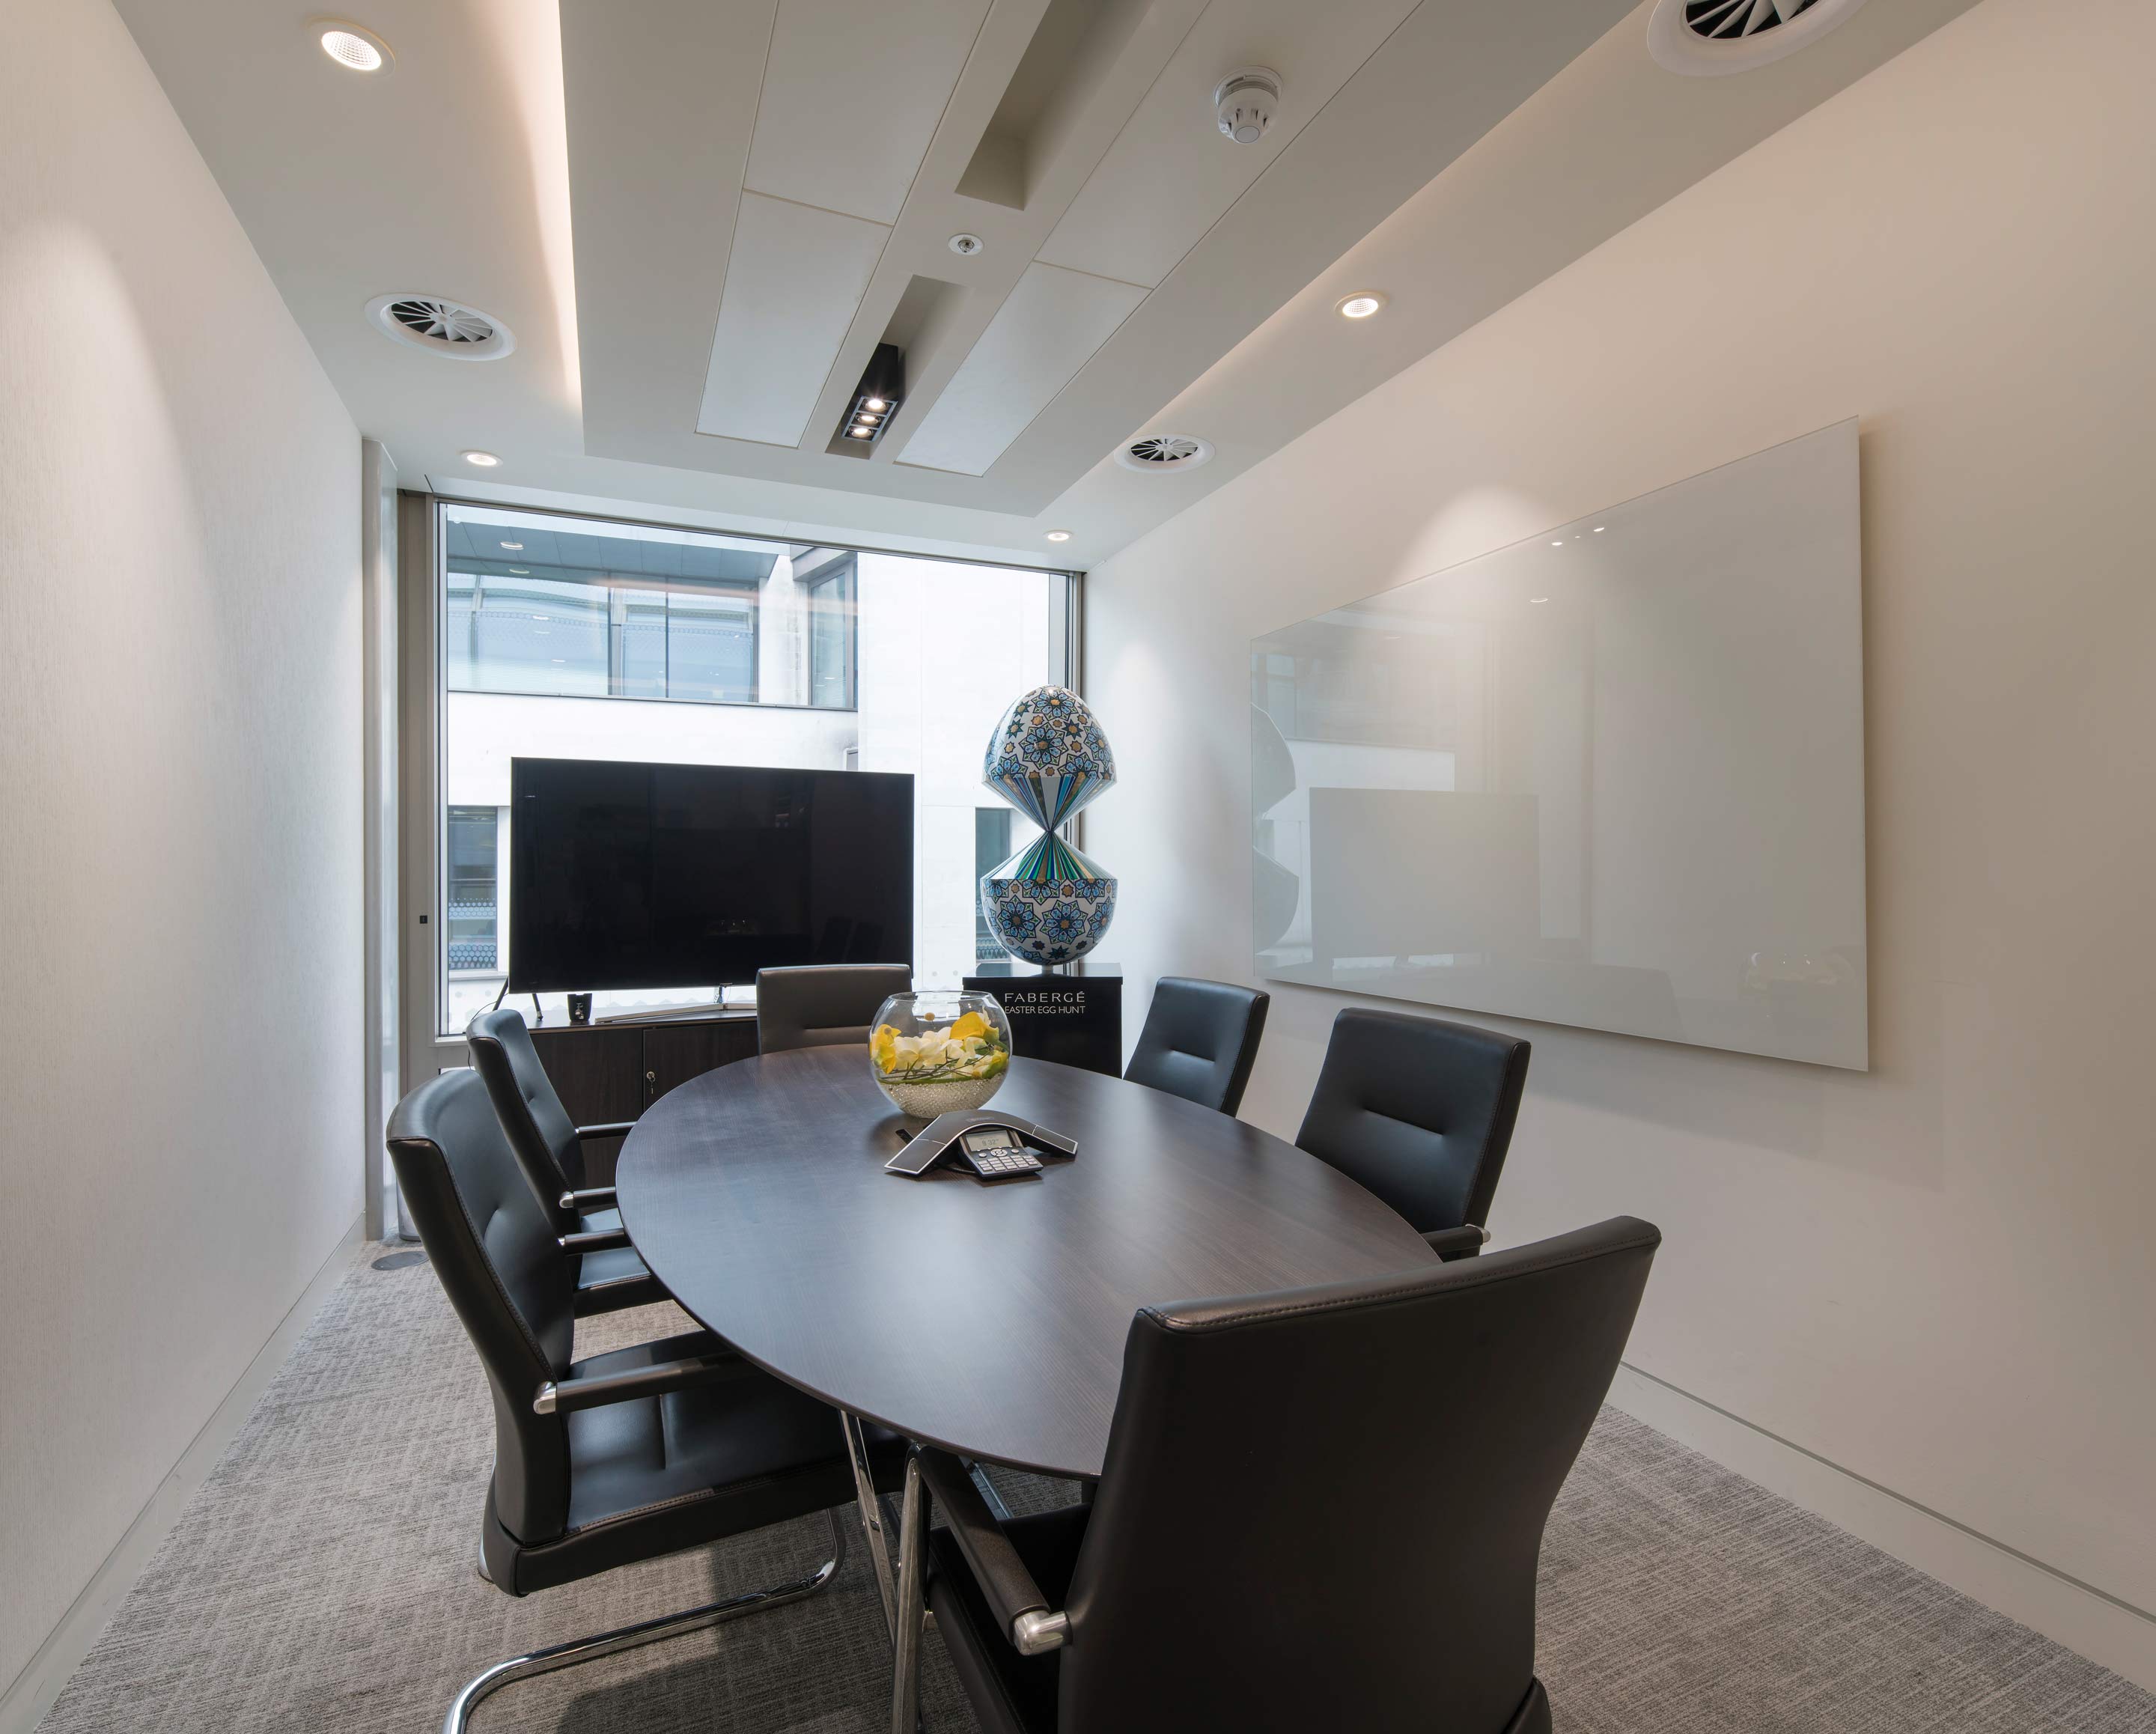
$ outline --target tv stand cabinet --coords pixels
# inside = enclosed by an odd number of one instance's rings
[[[754,1011],[713,1008],[666,1019],[583,1025],[550,1023],[530,1032],[542,1064],[571,1117],[579,1125],[634,1121],[652,1102],[677,1085],[711,1070],[755,1054],[758,1047]],[[620,1140],[592,1140],[583,1146],[589,1185],[611,1185]]]

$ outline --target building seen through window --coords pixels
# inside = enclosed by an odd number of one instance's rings
[[[975,844],[973,860],[974,884],[1006,860],[1013,852],[1014,826],[1019,819],[1014,808],[1006,806],[975,808]],[[977,898],[975,910],[975,961],[993,961],[1009,955],[996,937],[986,914],[980,910]]]
[[[809,608],[808,702],[818,708],[854,709],[855,701],[855,646],[858,629],[855,597],[856,556],[846,552],[811,569],[803,582]]]
[[[502,810],[493,807],[452,806],[448,809],[445,832],[447,893],[445,933],[449,964],[451,972],[494,971],[497,965],[500,905],[498,889],[498,837]]]

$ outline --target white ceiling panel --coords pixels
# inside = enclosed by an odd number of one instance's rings
[[[1145,298],[1144,288],[1037,263],[1031,264],[900,454],[901,464],[982,475]]]
[[[783,0],[778,11],[754,131],[747,181],[749,189],[887,224],[895,223],[988,10],[987,0],[911,0],[901,6],[882,0]]]
[[[1195,25],[1038,254],[1046,263],[1155,286],[1276,157],[1414,8],[1417,0],[1335,0],[1315,8],[1306,0],[1247,0],[1231,5],[1215,0]],[[1259,144],[1238,146],[1212,125],[1212,93],[1226,73],[1250,64],[1270,67],[1282,75],[1282,95],[1271,127]]]
[[[744,193],[741,203],[697,426],[700,433],[797,447],[880,255],[889,230],[874,223],[753,193]]]

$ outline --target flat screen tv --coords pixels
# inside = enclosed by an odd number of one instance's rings
[[[908,774],[519,758],[512,759],[509,990],[516,993],[674,988],[749,983],[761,967],[821,962],[912,961],[914,779]]]

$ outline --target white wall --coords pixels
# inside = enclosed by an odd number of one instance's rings
[[[1088,585],[1089,694],[1119,752],[1120,787],[1089,812],[1088,846],[1125,884],[1111,947],[1132,969],[1133,1018],[1157,972],[1248,978],[1248,639],[1850,415],[1861,416],[1874,1070],[1868,1076],[1537,1025],[1528,1094],[1492,1226],[1516,1241],[1629,1210],[1657,1221],[1667,1236],[1630,1352],[1644,1371],[2125,1603],[2156,1610],[2156,591],[2149,465],[2156,450],[2155,12],[2127,0],[2077,8],[2069,31],[2050,0],[1989,0],[1093,572]],[[1280,987],[1246,1116],[1292,1136],[1341,995]],[[2156,1627],[2137,1623],[2106,1659],[2156,1677]]]
[[[0,1687],[22,1670],[354,1221],[361,1207],[362,898],[358,436],[177,120],[106,0],[7,7],[0,76]]]

